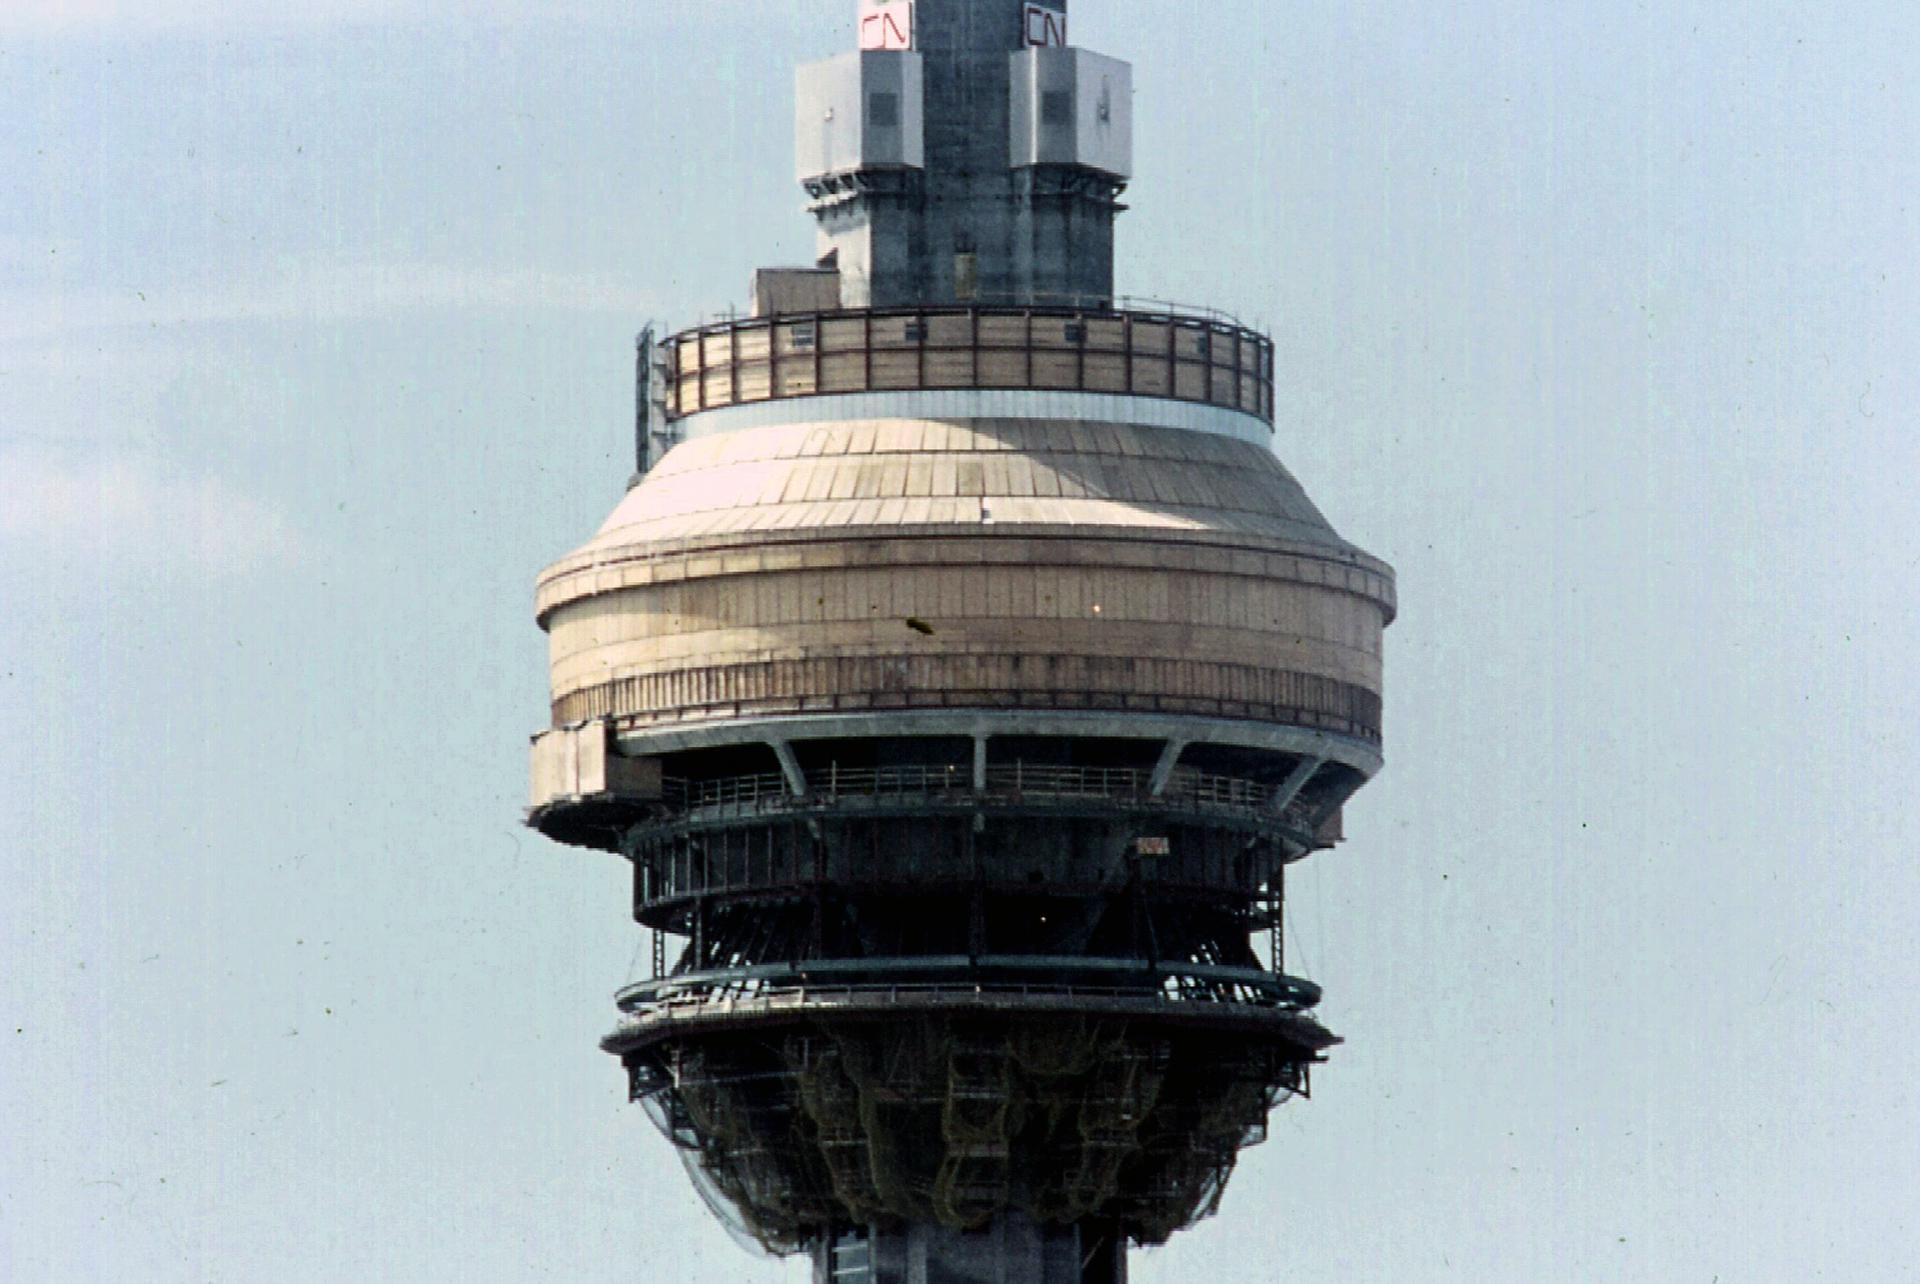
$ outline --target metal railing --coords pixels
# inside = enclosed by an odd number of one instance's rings
[[[1251,326],[1237,314],[1215,306],[1146,295],[1038,291],[1020,298],[981,295],[976,301],[977,306],[1015,310],[1030,309],[1100,313],[1117,311],[1220,323],[1244,329],[1257,330],[1261,323],[1258,317]],[[738,306],[730,305],[717,311],[701,313],[698,322],[680,333],[694,333],[744,321],[772,319],[744,314]]]
[[[1066,991],[1213,1000],[1225,995],[1306,1008],[1319,1003],[1321,987],[1303,978],[1261,968],[1189,961],[1155,963],[1139,958],[1062,955],[930,955],[772,963],[685,973],[634,983],[617,994],[618,1005],[627,1010],[684,995],[712,998],[740,998],[797,988],[911,990],[926,988],[1035,994]],[[1101,986],[1079,979],[1091,974],[1125,976],[1128,982]]]
[[[1224,1005],[1302,1015],[1320,1002],[1320,987],[1301,978],[1255,969],[1199,964],[1149,964],[1141,960],[1059,957],[966,959],[960,958],[833,960],[794,965],[768,965],[663,978],[627,987],[618,996],[623,1028],[692,1016],[833,1006],[972,1006],[1002,1002],[1034,1004]],[[1111,984],[1085,979],[1102,972],[1117,975]]]
[[[821,798],[864,797],[883,798],[963,795],[972,792],[971,767],[957,764],[918,765],[866,768],[844,768],[832,763],[826,770],[807,773],[808,793]]]
[[[854,309],[723,320],[681,332],[662,342],[668,419],[733,405],[821,395],[885,391],[995,389],[1093,392],[1156,397],[1225,407],[1274,421],[1274,351],[1270,338],[1222,316],[1171,310],[1132,310],[1102,306],[984,306]]]
[[[777,773],[769,773],[696,780],[668,777],[663,782],[663,800],[671,807],[688,810],[701,810],[717,808],[758,808],[768,804],[793,801],[793,796],[783,776]]]
[[[975,789],[972,765],[963,763],[844,768],[837,763],[805,773],[806,795],[796,795],[782,774],[768,773],[695,780],[668,777],[663,783],[664,799],[671,808],[691,812],[716,809],[783,810],[858,799],[1043,800],[1103,800],[1277,814],[1273,806],[1277,786],[1259,781],[1176,767],[1155,792],[1153,770],[1136,768],[1027,764],[1018,762],[987,765],[983,788]]]

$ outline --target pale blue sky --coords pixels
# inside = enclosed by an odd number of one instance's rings
[[[632,333],[651,315],[682,324],[740,301],[754,265],[810,258],[812,237],[789,177],[791,64],[847,46],[854,2],[465,3],[4,0],[0,34],[0,708],[15,764],[1,779],[0,1277],[25,1281],[799,1281],[799,1266],[753,1262],[723,1238],[595,1045],[636,948],[619,862],[552,846],[520,827],[526,736],[543,721],[543,643],[529,612],[535,571],[588,535],[626,480]],[[1326,1020],[1350,1041],[1241,1167],[1219,1218],[1136,1264],[1140,1282],[1918,1279],[1920,901],[1920,509],[1920,22],[1910,4],[1075,1],[1076,42],[1136,62],[1138,177],[1121,231],[1122,289],[1224,306],[1273,329],[1282,376],[1280,451],[1343,532],[1399,567],[1403,615],[1389,635],[1389,770],[1349,808],[1349,842],[1296,881],[1293,961],[1327,986]]]

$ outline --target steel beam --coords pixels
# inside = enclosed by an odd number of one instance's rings
[[[1149,782],[1149,795],[1156,798],[1162,795],[1168,783],[1181,755],[1188,743],[1187,739],[1175,737],[1167,739]]]
[[[805,777],[787,740],[769,739],[765,741],[775,754],[788,787],[795,798],[806,798],[808,792]]]
[[[768,723],[777,723],[781,742],[798,739],[1019,736],[1106,737],[1161,740],[1182,738],[1189,744],[1215,744],[1315,756],[1356,769],[1364,778],[1376,774],[1383,762],[1379,747],[1362,739],[1303,727],[1246,720],[1145,713],[1042,710],[958,710],[883,710],[867,713],[781,715],[709,722],[689,727],[657,727],[615,732],[622,752],[634,756],[749,743],[770,743]]]
[[[1324,757],[1303,757],[1294,770],[1276,790],[1270,801],[1270,808],[1277,813],[1283,813],[1328,760]]]

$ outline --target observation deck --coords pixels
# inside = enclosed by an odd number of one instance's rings
[[[1268,337],[1224,318],[1188,312],[1028,306],[943,306],[829,311],[721,321],[686,330],[665,340],[665,415],[670,423],[729,407],[838,395],[967,390],[1063,392],[1150,398],[1237,411],[1271,428],[1275,413],[1274,348]]]
[[[1256,968],[1183,963],[1151,964],[1124,958],[959,955],[900,959],[823,960],[682,974],[632,984],[619,992],[620,1023],[601,1045],[617,1055],[636,1054],[693,1030],[781,1029],[829,1018],[884,1019],[904,1014],[937,1013],[1035,1017],[1093,1015],[1154,1025],[1170,1022],[1177,1031],[1239,1031],[1267,1038],[1297,1058],[1303,1086],[1309,1064],[1340,1041],[1309,1015],[1322,993],[1310,980]]]

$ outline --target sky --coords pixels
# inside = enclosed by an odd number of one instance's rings
[[[0,0],[0,713],[14,751],[0,791],[0,1274],[19,1281],[803,1281],[802,1265],[749,1258],[719,1231],[597,1047],[639,945],[618,860],[552,845],[523,827],[526,738],[544,722],[544,643],[530,612],[536,571],[589,536],[630,472],[632,335],[740,306],[753,267],[810,260],[813,238],[790,174],[791,65],[851,46],[854,2]],[[1135,1282],[1920,1280],[1920,1022],[1920,811],[1920,444],[1920,21],[1905,3],[1077,2],[1075,42],[1136,63],[1136,169],[1119,235],[1122,291],[1224,307],[1274,334],[1281,391],[1276,449],[1346,536],[1397,566],[1402,614],[1388,635],[1388,769],[1347,808],[1347,842],[1292,878],[1291,964],[1326,986],[1322,1017],[1348,1041],[1239,1167],[1219,1216],[1134,1262]]]

